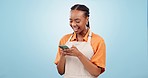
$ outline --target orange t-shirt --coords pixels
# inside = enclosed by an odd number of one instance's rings
[[[103,73],[105,71],[106,59],[106,48],[105,43],[103,39],[103,38],[96,34],[95,35],[92,31],[91,44],[92,48],[94,52],[94,54],[90,60],[91,62],[99,67],[103,68],[102,69],[101,73]],[[77,41],[76,34],[76,33],[72,34],[68,34],[63,37],[60,41],[59,45],[63,45],[67,42],[71,35],[73,35],[70,41]],[[57,64],[60,58],[60,51],[59,53],[60,49],[59,47],[58,50],[57,55],[55,60],[55,64]],[[88,36],[90,31],[90,29],[85,36],[84,35],[83,41],[87,41],[88,40]]]

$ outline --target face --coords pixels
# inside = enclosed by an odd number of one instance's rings
[[[80,34],[86,31],[87,31],[86,26],[86,25],[88,21],[88,17],[84,16],[84,12],[83,11],[75,10],[71,10],[70,19],[70,25],[76,34]]]

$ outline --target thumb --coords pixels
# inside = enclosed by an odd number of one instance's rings
[[[73,46],[72,44],[72,48],[75,48],[74,44]]]

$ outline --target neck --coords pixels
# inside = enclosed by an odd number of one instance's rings
[[[78,34],[76,34],[77,38],[83,38],[87,33],[89,29],[87,27],[87,29]]]

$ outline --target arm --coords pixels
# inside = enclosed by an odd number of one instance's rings
[[[64,52],[61,50],[61,54],[60,59],[57,65],[57,69],[59,74],[62,75],[65,73],[65,63],[66,61]]]
[[[78,56],[77,56],[84,66],[87,71],[92,75],[96,77],[98,77],[99,76],[101,72],[101,68],[98,67],[87,59],[81,52]]]
[[[73,56],[79,57],[78,58],[82,63],[86,70],[92,75],[96,77],[100,75],[101,71],[101,68],[98,67],[94,64],[87,58],[74,46],[73,45],[71,49],[63,50],[67,52],[65,52],[67,56],[68,55]]]

